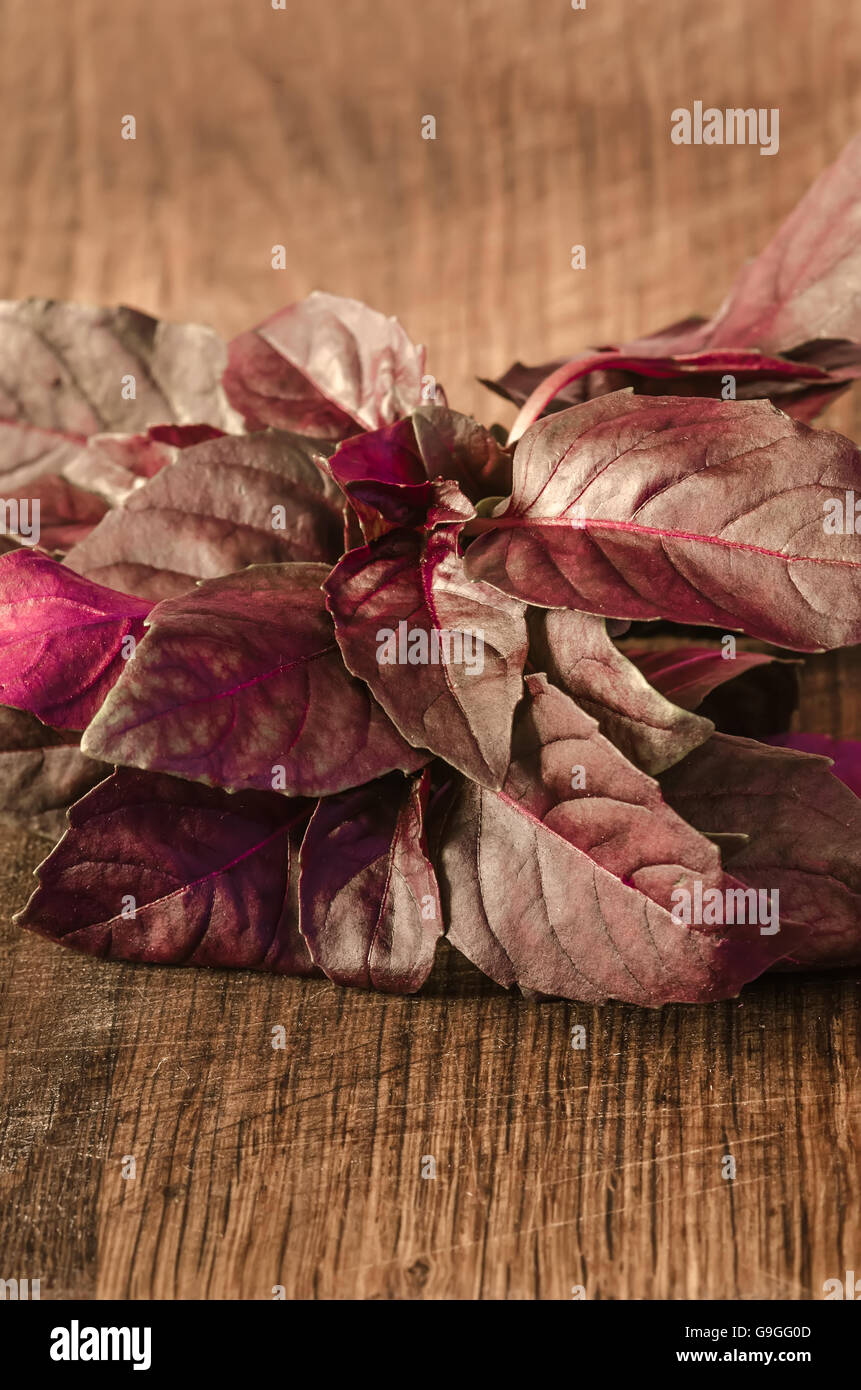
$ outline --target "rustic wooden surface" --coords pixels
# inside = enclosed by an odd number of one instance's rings
[[[727,1004],[648,1011],[526,1003],[491,986],[445,950],[430,987],[416,1000],[373,997],[323,984],[104,964],[77,957],[11,928],[0,937],[0,1277],[40,1277],[44,1297],[268,1298],[279,1283],[291,1297],[567,1298],[581,1284],[590,1298],[820,1298],[824,1280],[859,1266],[858,982],[855,975],[767,978]],[[557,0],[293,0],[279,13],[264,0],[3,1],[0,5],[0,293],[128,302],[170,317],[204,319],[230,334],[314,287],[355,295],[402,318],[455,403],[489,418],[508,414],[473,382],[474,375],[655,328],[694,309],[711,311],[735,271],[861,123],[861,10],[840,0],[721,0],[589,0],[584,12]],[[698,98],[707,104],[780,107],[780,154],[770,159],[749,148],[675,148],[669,141],[669,112]],[[843,654],[811,660],[804,682],[806,727],[861,738],[860,661]],[[3,823],[0,892],[10,914],[25,898],[44,843]],[[844,399],[830,422],[860,438],[861,410]],[[569,269],[571,244],[587,246],[587,271]],[[272,244],[287,245],[288,270],[270,269]],[[423,115],[437,116],[437,141],[420,140]],[[119,139],[123,115],[137,117],[137,141]],[[570,1049],[572,1024],[586,1024],[586,1050]],[[273,1024],[287,1028],[287,1051],[270,1047]],[[736,1180],[721,1178],[723,1155],[736,1156]],[[121,1177],[124,1155],[136,1156],[137,1178]],[[436,1159],[436,1179],[420,1176],[425,1155]]]

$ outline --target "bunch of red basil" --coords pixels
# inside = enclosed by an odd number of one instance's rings
[[[162,324],[129,309],[101,310],[43,301],[0,304],[0,450],[7,532],[0,567],[0,739],[2,808],[49,832],[68,822],[19,923],[95,956],[143,962],[256,968],[399,992],[422,986],[442,935],[496,982],[541,995],[648,1005],[726,997],[771,966],[841,966],[861,961],[861,745],[788,734],[798,660],[791,655],[861,643],[861,455],[853,442],[808,422],[861,372],[861,136],[819,180],[762,254],[743,270],[719,312],[636,341],[533,368],[516,364],[492,387],[522,407],[510,438],[454,411],[400,325],[354,301],[316,293],[228,345],[203,327]]]

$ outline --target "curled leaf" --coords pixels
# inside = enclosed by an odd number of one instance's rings
[[[423,538],[405,531],[395,531],[372,545],[348,552],[328,577],[324,587],[347,668],[364,680],[406,738],[415,746],[428,748],[476,780],[499,786],[508,764],[512,715],[521,693],[521,677],[528,641],[523,607],[486,585],[467,580],[458,554],[456,537],[446,527]]]
[[[586,713],[598,721],[599,730],[631,761],[645,772],[656,776],[707,739],[714,729],[711,722],[671,702],[671,693],[654,688],[640,667],[623,654],[610,639],[604,619],[574,610],[532,610],[530,615],[530,653],[533,663],[566,691]]]
[[[343,439],[361,429],[375,430],[407,414],[420,404],[425,360],[424,348],[414,346],[396,319],[389,318],[352,299],[315,291],[302,302],[290,305],[232,341],[223,384],[232,405],[244,416],[247,428],[254,430],[270,426],[330,439]]]
[[[410,994],[420,988],[431,970],[436,944],[443,928],[437,881],[425,847],[423,820],[428,791],[428,774],[406,779],[393,775],[320,802],[308,827],[301,851],[300,926],[315,963],[336,983]]]
[[[467,520],[476,514],[472,504],[510,485],[510,457],[503,451],[494,435],[469,418],[445,407],[428,405],[414,412],[411,417],[383,429],[355,436],[341,443],[328,466],[357,511],[368,541],[398,527],[422,527]]]

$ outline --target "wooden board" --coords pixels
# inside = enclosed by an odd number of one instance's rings
[[[112,966],[77,957],[8,926],[45,844],[3,822],[0,892],[6,910],[0,945],[0,1276],[42,1278],[42,1297],[269,1298],[277,1284],[291,1297],[566,1298],[580,1284],[590,1298],[809,1298],[859,1262],[858,974],[767,978],[727,1004],[648,1011],[527,1003],[493,987],[446,949],[423,996],[399,1000],[267,977]],[[510,420],[473,377],[649,330],[695,310],[712,311],[733,275],[861,123],[861,10],[840,0],[727,0],[715,7],[674,0],[589,0],[584,12],[556,0],[291,0],[286,13],[244,0],[79,0],[0,3],[4,79],[0,91],[0,293],[125,301],[169,317],[202,319],[231,334],[314,287],[356,295],[402,318],[457,406]],[[677,148],[669,140],[671,109],[693,102],[780,108],[780,153],[771,159],[750,148]],[[807,728],[861,738],[860,660],[843,653],[808,662],[802,713]],[[859,438],[858,397],[833,407],[830,422]],[[587,246],[587,270],[570,269],[572,244]],[[275,243],[287,246],[287,271],[269,268]],[[425,114],[437,116],[437,140],[420,139]],[[586,1049],[570,1047],[573,1024],[586,1025]],[[120,139],[125,114],[136,116],[136,141]],[[270,1046],[276,1024],[286,1028],[287,1050]],[[736,1158],[736,1179],[722,1178],[724,1155]]]

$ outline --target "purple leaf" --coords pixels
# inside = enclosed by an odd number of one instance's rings
[[[626,757],[645,772],[656,776],[708,738],[715,728],[710,721],[689,712],[690,706],[680,708],[651,685],[639,668],[620,651],[609,638],[604,620],[588,613],[566,610],[532,610],[530,617],[530,658],[536,667],[547,672],[551,679],[571,696],[584,711],[597,721],[600,730]]]
[[[832,763],[831,773],[861,798],[861,742],[853,740],[841,740],[826,735],[806,733],[786,733],[762,739],[765,744],[828,758]]]
[[[427,755],[408,746],[363,684],[350,676],[344,667],[321,589],[329,567],[316,564],[254,566],[235,575],[201,584],[196,590],[160,604],[150,613],[147,636],[83,738],[84,752],[109,762],[169,773],[233,790],[268,789],[294,795],[317,796],[337,792],[397,769],[411,772],[427,761]]]
[[[99,708],[142,634],[150,603],[111,590],[83,579],[50,557],[22,549],[0,557],[0,702],[31,712],[46,724],[65,729],[83,729]]]
[[[0,469],[6,487],[26,486],[34,477],[61,471],[79,452],[87,437],[106,431],[136,432],[168,420],[178,423],[206,423],[223,429],[236,429],[240,423],[229,407],[220,383],[227,348],[209,328],[161,322],[127,307],[103,308],[33,299],[0,303]]]
[[[224,386],[231,403],[244,417],[248,429],[261,429],[268,425],[331,439],[343,439],[361,429],[375,430],[408,414],[420,404],[425,360],[424,349],[413,345],[396,319],[388,318],[353,299],[315,292],[302,301],[289,306],[231,342]]]
[[[22,817],[39,817],[65,808],[104,777],[110,769],[82,755],[77,736],[52,730],[24,711],[0,706],[0,810]]]
[[[749,635],[803,651],[861,641],[861,541],[856,534],[825,534],[826,506],[861,485],[858,449],[842,436],[795,423],[768,404],[640,397],[620,392],[538,421],[518,445],[514,458],[514,492],[502,513],[468,523],[467,532],[482,531],[466,553],[466,573],[513,596],[545,607],[570,607],[621,619],[669,618],[673,621],[744,629]]]
[[[861,135],[854,136],[836,162],[822,173],[762,253],[744,267],[717,315],[700,330],[701,341],[710,348],[756,344],[765,351],[784,352],[816,339],[861,340],[861,241],[858,234],[861,215]]]
[[[517,363],[497,381],[484,383],[523,407],[510,436],[515,440],[554,401],[568,406],[634,382],[643,390],[662,390],[654,378],[678,378],[697,394],[718,395],[724,373],[738,377],[738,397],[770,396],[797,418],[810,421],[853,378],[861,375],[861,256],[858,233],[861,188],[861,136],[854,137],[838,160],[820,176],[762,253],[745,266],[713,319],[693,317],[630,343],[531,369]]]
[[[488,586],[467,581],[457,550],[456,536],[444,528],[423,538],[405,531],[393,532],[372,545],[347,553],[324,584],[339,643],[349,670],[366,681],[381,704],[411,744],[429,749],[476,780],[499,786],[508,764],[512,715],[521,693],[521,677],[527,644],[524,608]]]
[[[466,497],[474,503],[491,496],[502,496],[511,489],[511,457],[492,434],[472,418],[445,407],[426,405],[413,412],[412,421],[420,454],[428,477],[433,478],[441,477],[457,483]]]
[[[215,578],[254,564],[337,559],[343,550],[344,501],[336,485],[324,470],[324,456],[312,442],[293,435],[267,432],[244,437],[225,436],[182,450],[177,460],[128,496],[122,505],[109,512],[91,535],[67,555],[67,565],[94,581],[156,600],[172,597],[190,589],[196,580]]]
[[[790,963],[800,966],[838,966],[861,962],[861,801],[830,772],[827,760],[790,750],[764,746],[751,740],[718,734],[661,777],[665,798],[687,821],[703,830],[748,835],[748,843],[729,857],[729,871],[748,886],[779,891],[780,913],[809,927],[790,953]]]
[[[298,930],[298,831],[307,817],[310,805],[269,794],[251,793],[236,796],[175,778],[119,769],[70,810],[68,832],[37,872],[41,883],[15,923],[74,948],[103,958],[150,963],[259,969],[297,976],[316,973]]]
[[[515,722],[511,767],[501,792],[463,782],[438,835],[437,864],[450,941],[496,982],[545,994],[598,1003],[611,997],[646,1006],[730,997],[792,946],[796,934],[783,926],[776,934],[762,935],[757,924],[688,925],[673,918],[684,889],[692,899],[713,889],[722,901],[736,884],[722,874],[717,849],[664,806],[657,784],[631,766],[573,701],[538,676],[531,676]]]
[[[429,781],[427,772],[408,780],[396,775],[319,802],[306,833],[301,852],[300,925],[314,961],[336,983],[410,994],[420,988],[430,972],[442,921],[437,882],[426,852],[423,824]]]
[[[470,519],[475,514],[472,503],[495,492],[506,492],[510,486],[511,461],[492,434],[471,419],[445,407],[425,406],[407,419],[380,430],[358,435],[341,443],[328,467],[351,501],[361,521],[366,539],[372,541],[393,528],[430,526]]]
[[[671,380],[676,393],[720,397],[722,379],[728,374],[737,379],[736,388],[738,399],[778,396],[788,412],[797,398],[804,417],[808,418],[807,393],[813,390],[820,410],[819,394],[833,392],[834,385],[824,365],[765,355],[751,348],[717,348],[699,352],[681,348],[673,357],[657,351],[662,335],[625,347],[608,349],[561,364],[540,381],[523,405],[509,434],[509,443],[516,442],[549,405],[564,395],[566,404],[576,404],[630,385],[661,396],[666,390],[658,383]]]
[[[749,670],[774,663],[778,659],[768,654],[738,650],[731,658],[724,657],[722,649],[708,648],[701,646],[675,646],[656,650],[634,647],[625,649],[625,654],[655,689],[684,709],[695,710],[712,690]]]

